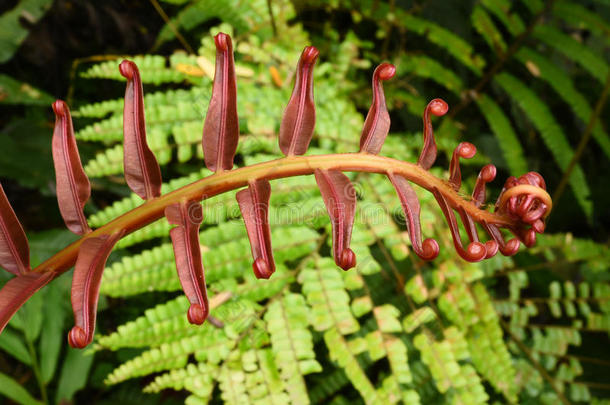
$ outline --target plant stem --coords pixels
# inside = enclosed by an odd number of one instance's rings
[[[218,172],[174,191],[147,201],[138,207],[122,215],[76,241],[39,265],[33,271],[42,273],[55,272],[54,278],[71,268],[76,261],[80,245],[88,238],[124,231],[123,236],[133,232],[163,217],[165,207],[184,200],[203,200],[247,185],[249,181],[260,180],[270,180],[289,177],[313,174],[316,169],[337,170],[345,172],[364,172],[386,174],[390,171],[430,191],[437,190],[443,195],[453,209],[462,209],[477,222],[485,222],[503,227],[519,228],[518,220],[477,208],[471,201],[465,199],[444,180],[438,178],[418,165],[389,158],[365,153],[348,153],[312,156],[292,156],[244,167],[234,170]],[[518,194],[520,190],[525,190],[548,205],[550,212],[551,202],[550,196],[542,189],[524,185],[510,188],[511,195]]]
[[[32,360],[32,368],[35,376],[38,383],[43,403],[48,405],[48,397],[45,384],[42,378],[39,366],[35,348],[34,348],[33,344],[27,336],[27,334],[25,334],[27,346]]]
[[[150,2],[157,12],[161,17],[170,29],[174,34],[178,40],[183,46],[190,54],[197,54],[190,45],[182,35],[173,23],[160,5],[157,0],[150,0]],[[155,44],[154,50],[157,46]]]

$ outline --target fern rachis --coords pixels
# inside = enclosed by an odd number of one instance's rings
[[[228,170],[235,150],[218,148],[224,161],[217,167],[218,172],[157,197],[155,190],[160,184],[155,177],[158,167],[154,158],[136,159],[142,167],[135,167],[139,183],[130,187],[146,191],[143,195],[149,198],[143,204],[85,235],[21,277],[18,281],[32,281],[23,286],[18,282],[11,282],[0,293],[0,303],[7,299],[14,299],[20,304],[36,290],[77,263],[79,277],[86,276],[88,286],[74,284],[73,291],[75,313],[79,313],[78,324],[70,335],[70,344],[81,348],[92,341],[95,322],[94,318],[100,279],[107,255],[117,240],[144,227],[168,214],[168,208],[188,202],[195,203],[232,190],[247,187],[256,191],[256,184],[290,177],[326,173],[324,180],[333,191],[324,198],[332,218],[336,216],[336,240],[342,243],[341,248],[335,250],[335,262],[345,269],[356,263],[348,246],[351,233],[350,209],[339,209],[344,202],[340,193],[350,192],[350,180],[342,172],[375,173],[390,177],[408,215],[408,229],[419,227],[419,211],[417,198],[406,191],[405,184],[412,182],[433,193],[442,205],[453,233],[455,245],[462,244],[454,211],[459,213],[467,228],[471,245],[479,249],[475,254],[471,249],[457,249],[461,256],[470,261],[477,261],[494,255],[497,250],[493,245],[504,245],[503,236],[497,228],[507,228],[529,247],[535,243],[535,233],[544,231],[544,220],[553,205],[537,176],[528,174],[518,179],[509,178],[493,212],[482,209],[485,193],[482,185],[478,182],[472,199],[463,197],[458,190],[461,182],[457,157],[452,162],[451,177],[449,181],[437,177],[428,170],[436,158],[436,146],[433,136],[429,113],[442,116],[449,107],[441,99],[434,99],[424,114],[424,147],[417,164],[406,162],[376,155],[387,134],[387,126],[372,125],[363,130],[361,144],[364,150],[357,153],[297,156],[308,145],[311,135],[308,130],[293,132],[290,144],[300,146],[297,154],[294,147],[289,148],[287,157]],[[255,228],[256,232],[247,232],[257,236],[250,239],[255,264],[261,259],[272,260],[271,254],[256,254],[271,246],[265,215],[245,226]],[[208,308],[206,295],[197,294],[196,308],[188,311],[188,320],[194,323],[200,323],[206,316],[198,308],[205,312]],[[8,232],[5,239],[12,243],[0,245],[3,254],[11,257],[15,262],[27,253],[22,247],[15,256],[9,247],[16,245],[20,235]],[[426,239],[416,253],[427,260],[438,255],[438,246]],[[139,134],[133,142],[139,151],[144,151],[145,141],[142,137],[144,123],[137,118],[127,124],[134,126]],[[472,221],[485,227],[493,240],[491,244],[481,244]],[[13,305],[1,307],[0,319],[2,329],[17,308]],[[174,247],[191,243],[191,249],[175,249],[176,252],[194,251],[197,241],[173,237]],[[142,95],[134,90],[125,101],[134,103],[136,111],[142,104]],[[474,149],[464,152],[464,144],[459,145],[455,156],[470,157],[474,154]],[[185,273],[195,281],[200,270],[189,269]],[[420,232],[414,231],[412,244],[420,246]],[[376,114],[383,114],[386,109],[385,103],[378,103]],[[263,277],[271,275],[260,266],[256,277]],[[193,281],[186,290],[205,288]],[[491,178],[486,167],[481,176],[486,182]],[[332,329],[325,334],[326,339],[337,339]],[[500,251],[506,254],[515,254],[515,242],[510,249]],[[264,197],[260,208],[268,210],[269,204]],[[225,141],[222,134],[210,143]],[[302,89],[297,100],[303,100],[306,91]],[[212,116],[225,109],[211,109]],[[347,342],[340,336],[340,340],[347,348]],[[183,215],[181,221],[187,220],[189,216]],[[380,87],[378,97],[384,96]],[[10,214],[7,208],[1,214]],[[287,108],[287,115],[294,114]]]

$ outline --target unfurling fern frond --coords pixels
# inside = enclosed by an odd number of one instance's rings
[[[397,68],[387,62],[379,65],[373,76],[373,100],[358,140],[343,133],[331,141],[342,147],[361,147],[356,153],[307,155],[308,147],[315,138],[316,110],[313,81],[318,49],[306,46],[298,63],[292,91],[280,125],[278,146],[246,146],[265,153],[244,159],[247,165],[234,169],[240,136],[236,74],[231,37],[220,32],[214,39],[217,59],[211,96],[202,130],[203,158],[208,170],[162,185],[160,164],[172,158],[167,136],[196,127],[191,117],[179,118],[179,130],[162,123],[163,113],[152,128],[146,128],[142,82],[182,81],[185,76],[153,59],[143,61],[155,70],[149,78],[132,61],[122,61],[118,72],[127,79],[122,120],[123,146],[119,145],[100,155],[82,169],[67,107],[62,101],[54,105],[58,119],[57,140],[53,146],[57,169],[59,205],[67,226],[82,237],[32,270],[29,266],[27,240],[3,193],[0,210],[2,264],[17,275],[0,292],[0,302],[11,303],[0,308],[0,330],[32,292],[75,265],[71,299],[76,322],[68,337],[72,346],[82,348],[93,341],[99,290],[112,296],[183,289],[185,296],[148,311],[145,316],[98,340],[98,347],[149,347],[113,371],[105,380],[110,385],[150,373],[165,372],[146,389],[152,392],[171,386],[187,389],[195,395],[191,401],[205,401],[217,385],[226,402],[254,401],[308,403],[308,375],[322,370],[323,365],[315,359],[314,342],[323,340],[331,360],[343,369],[346,377],[367,402],[381,404],[421,400],[412,383],[416,378],[407,364],[414,346],[432,375],[429,385],[461,402],[476,403],[487,400],[481,376],[512,402],[517,395],[501,381],[514,375],[489,298],[479,284],[437,288],[443,314],[450,320],[464,319],[463,329],[441,327],[442,338],[434,335],[426,325],[440,318],[412,304],[408,281],[405,296],[418,318],[401,318],[400,304],[377,305],[375,295],[364,291],[370,278],[381,284],[384,271],[371,247],[384,231],[369,219],[352,234],[358,211],[358,188],[344,172],[375,173],[387,176],[386,188],[377,199],[383,201],[394,192],[404,215],[406,233],[399,238],[397,250],[407,251],[404,240],[409,237],[414,254],[427,261],[436,258],[444,245],[453,244],[459,256],[471,263],[493,258],[499,250],[505,256],[515,255],[521,243],[532,248],[553,205],[543,179],[535,171],[507,179],[492,211],[485,208],[486,185],[496,177],[496,168],[489,164],[482,169],[470,197],[463,197],[460,159],[474,158],[476,147],[464,141],[453,150],[448,176],[438,177],[430,171],[447,140],[436,143],[431,120],[448,112],[448,103],[434,98],[423,110],[423,146],[415,164],[378,156],[390,129],[390,116],[382,82],[393,77]],[[92,216],[87,224],[82,210],[90,193],[86,173],[113,173],[122,166],[128,187],[136,194]],[[477,76],[485,65],[468,44],[441,27],[411,16],[405,23],[418,34],[446,47]],[[287,188],[302,187],[298,200],[309,208],[314,199],[324,204],[330,224],[323,217],[324,209],[304,213],[303,219],[317,221],[319,231],[281,219],[277,203],[292,201],[279,189],[275,198],[269,181],[312,174],[316,180],[286,180]],[[422,223],[422,207],[413,183],[433,194],[450,228],[451,240],[426,238],[427,230]],[[110,265],[104,275],[105,264],[113,248],[164,236],[164,231],[172,240]],[[390,373],[382,376],[370,376],[364,359],[388,362]],[[100,112],[115,113],[106,123],[111,134],[119,116],[116,104],[98,105]],[[116,77],[104,63],[87,74],[91,77]],[[463,86],[459,79],[431,62],[449,81],[455,93]],[[325,248],[326,234],[332,235],[331,250],[334,261],[318,255]],[[252,274],[242,271],[251,265],[255,278],[273,278],[269,286],[260,288]],[[103,139],[94,128],[83,132],[82,138]],[[290,281],[297,280],[303,295],[288,290]],[[216,206],[208,208],[199,203],[219,195]],[[402,339],[403,322],[414,337],[407,342]],[[178,147],[191,147],[194,138],[185,136]],[[522,89],[529,107],[539,104]],[[399,228],[386,212],[390,232]],[[198,364],[182,372],[192,355]],[[271,214],[286,226],[272,227]],[[286,157],[269,160],[270,155],[281,151]],[[478,344],[486,346],[480,353],[469,353]],[[240,213],[246,229],[235,227]],[[558,155],[567,156],[565,149],[551,147]],[[485,365],[484,356],[493,358],[493,367]],[[206,229],[205,225],[224,221],[219,227]],[[472,367],[459,362],[472,357]],[[503,85],[508,79],[500,75],[496,80]],[[417,282],[425,283],[418,267]],[[378,289],[390,293],[391,284]],[[465,281],[472,284],[480,272]],[[216,373],[211,379],[203,374],[207,371]],[[205,219],[213,212],[215,221]],[[515,238],[505,240],[509,231]],[[391,252],[385,259],[393,263]],[[257,302],[269,298],[265,306]]]

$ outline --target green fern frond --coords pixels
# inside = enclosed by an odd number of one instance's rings
[[[475,370],[469,365],[460,366],[458,360],[467,356],[466,344],[463,337],[453,326],[445,330],[445,340],[437,341],[425,334],[418,334],[414,339],[414,345],[421,352],[422,360],[429,368],[438,389],[441,393],[448,393],[452,403],[466,403],[473,404],[486,403],[489,398]],[[458,349],[462,345],[462,350]]]
[[[279,367],[281,379],[284,383],[292,403],[309,403],[307,391],[303,375],[322,371],[322,367],[315,359],[312,337],[308,329],[309,323],[307,315],[309,309],[302,295],[296,294],[287,294],[270,305],[264,317],[271,340],[275,362]]]
[[[468,68],[477,75],[482,75],[482,70],[485,66],[485,60],[479,55],[475,54],[471,45],[453,32],[442,27],[428,20],[413,16],[406,13],[402,18],[401,25],[407,29],[425,37],[432,43],[443,49],[447,52],[459,62]]]
[[[516,56],[523,64],[530,67],[530,72],[535,76],[547,82],[564,101],[569,104],[573,112],[581,121],[583,125],[587,125],[592,113],[592,108],[587,100],[575,87],[572,80],[555,64],[540,54],[526,47],[520,49]],[[610,157],[610,139],[599,123],[597,123],[592,132],[592,136],[604,152],[609,159]]]
[[[336,326],[332,326],[324,332],[324,340],[329,351],[330,359],[336,362],[343,368],[345,373],[352,384],[359,392],[367,404],[386,404],[390,402],[383,391],[376,390],[355,356],[349,344],[342,335]]]
[[[208,403],[215,385],[213,376],[218,372],[218,366],[214,364],[204,363],[198,363],[197,365],[190,363],[184,368],[176,369],[156,377],[154,381],[145,387],[143,391],[147,393],[156,393],[166,389],[172,389],[177,391],[185,389],[193,393],[197,398],[196,403]],[[186,403],[189,403],[188,398]]]
[[[514,37],[525,31],[525,26],[519,15],[515,11],[511,11],[511,6],[515,3],[508,0],[481,0],[481,4],[493,14]]]
[[[462,81],[456,73],[434,59],[426,56],[418,55],[407,55],[402,59],[398,65],[401,73],[409,74],[413,74],[419,77],[430,79],[449,90],[459,95],[464,86]]]
[[[521,81],[507,73],[501,73],[495,77],[494,81],[500,85],[506,93],[527,115],[537,129],[557,164],[562,170],[566,169],[574,153],[565,135],[546,105],[532,90]],[[592,214],[592,204],[590,200],[591,193],[581,167],[576,165],[570,177],[570,184],[574,190],[575,196],[581,208],[589,219]]]
[[[485,94],[480,94],[475,100],[477,105],[495,136],[503,155],[505,163],[512,175],[517,176],[527,171],[527,163],[525,159],[523,150],[510,122],[498,104],[491,98]]]
[[[569,24],[576,27],[576,28],[589,30],[596,35],[602,36],[607,39],[610,35],[610,24],[602,17],[598,14],[588,9],[578,2],[563,0],[559,0],[554,3],[552,11],[554,15],[560,18]]]
[[[156,248],[144,251],[139,255],[132,257],[128,257],[106,269],[103,276],[100,293],[112,296],[127,296],[149,291],[175,291],[181,289],[176,274],[173,249],[171,243],[166,243]],[[221,244],[214,240],[214,247],[204,244],[203,246],[209,246],[208,252],[204,252],[203,257],[204,267],[214,270],[206,275],[206,281],[210,282],[227,278],[250,277],[252,273],[243,271],[249,269],[252,261],[249,242],[247,237]],[[319,239],[319,235],[313,230],[307,227],[299,226],[277,227],[272,231],[272,239],[277,252],[274,256],[276,263],[281,264],[302,257],[314,249]]]
[[[486,42],[490,49],[499,54],[501,54],[505,52],[507,48],[506,42],[504,41],[503,37],[490,16],[482,6],[475,6],[471,15],[471,22],[473,26]]]
[[[609,66],[600,55],[596,54],[592,49],[574,38],[563,33],[557,29],[549,25],[539,25],[534,29],[533,36],[575,63],[579,65],[593,77],[603,86],[606,81],[609,70]]]
[[[244,32],[251,28],[250,24],[243,17],[244,11],[249,7],[253,7],[249,4],[257,2],[249,2],[245,4],[237,1],[232,1],[231,4],[221,3],[214,1],[197,1],[185,7],[171,20],[171,26],[169,24],[165,25],[157,37],[156,46],[175,38],[175,29],[188,31],[205,22],[220,17],[223,21],[228,23],[238,31]],[[173,31],[171,27],[175,27]]]
[[[157,55],[151,55],[147,54],[142,56],[133,56],[130,60],[137,64],[141,70],[141,78],[143,83],[149,83],[157,85],[165,83],[178,83],[184,81],[188,76],[175,69],[166,67],[166,61],[165,57]],[[110,60],[94,65],[80,75],[83,77],[88,78],[123,80],[117,68],[117,60]]]
[[[186,366],[189,355],[194,354],[196,359],[201,362],[205,361],[217,364],[227,358],[235,344],[238,336],[252,325],[256,318],[253,303],[249,304],[242,300],[237,316],[231,313],[225,318],[221,316],[217,318],[225,325],[222,329],[209,324],[204,328],[198,328],[198,333],[194,335],[175,340],[170,343],[163,343],[122,364],[106,377],[106,384],[116,384],[128,379],[161,371],[182,368]]]
[[[360,326],[350,311],[349,296],[345,289],[345,285],[341,273],[332,260],[325,258],[319,258],[310,263],[300,272],[298,279],[311,310],[311,317],[310,322],[316,331],[324,331],[335,326],[341,334],[349,334],[357,331]]]

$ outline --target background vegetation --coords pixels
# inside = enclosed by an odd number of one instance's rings
[[[511,258],[500,257],[470,265],[456,255],[441,213],[428,194],[422,192],[424,234],[438,238],[442,255],[426,264],[413,255],[401,221],[399,203],[388,180],[372,175],[351,176],[358,189],[359,209],[353,243],[360,264],[344,273],[329,258],[329,222],[312,176],[274,182],[270,217],[278,271],[268,282],[252,277],[249,247],[233,192],[206,201],[201,240],[215,322],[199,327],[188,325],[165,221],[159,221],[119,242],[104,273],[95,347],[82,352],[68,348],[66,335],[73,322],[69,299],[70,275],[63,276],[35,296],[17,315],[0,337],[0,401],[23,403],[298,403],[608,403],[610,364],[610,280],[608,248],[610,144],[606,98],[609,87],[610,2],[606,0],[355,1],[217,0],[110,1],[12,0],[0,5],[0,178],[30,238],[33,266],[66,245],[75,237],[64,229],[56,204],[50,145],[53,121],[50,103],[56,98],[66,99],[73,109],[81,153],[93,186],[93,200],[87,206],[90,224],[97,227],[141,202],[129,192],[122,177],[122,96],[124,88],[116,62],[129,54],[138,63],[145,86],[149,143],[162,167],[166,192],[206,175],[199,144],[213,76],[214,50],[212,35],[221,30],[235,37],[241,139],[238,160],[240,166],[278,157],[277,135],[281,114],[290,94],[295,65],[302,47],[312,43],[322,51],[314,82],[318,117],[312,153],[356,151],[362,122],[371,98],[370,79],[375,65],[385,60],[397,65],[397,76],[385,85],[393,125],[382,154],[414,162],[421,143],[421,114],[428,100],[439,96],[449,102],[450,114],[435,123],[441,155],[434,171],[442,177],[453,148],[461,139],[475,143],[480,153],[464,165],[465,187],[470,190],[479,168],[492,161],[500,170],[491,192],[497,195],[505,177],[535,170],[543,174],[556,205],[538,245]]]

